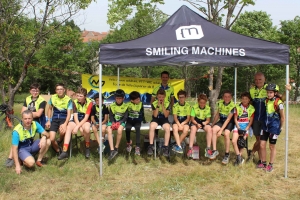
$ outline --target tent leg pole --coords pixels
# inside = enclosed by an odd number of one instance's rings
[[[285,124],[286,129],[285,146],[285,178],[289,177],[288,176],[287,172],[288,168],[288,125],[289,119],[288,121],[289,111],[289,92],[290,91],[286,90],[286,101]],[[286,84],[289,84],[289,65],[286,65]]]
[[[120,71],[119,66],[117,71],[118,75],[117,84],[117,89],[120,89]]]
[[[102,98],[102,66],[103,65],[99,64],[99,109],[100,107],[99,114],[99,120],[101,120],[102,118],[102,101],[103,103]],[[100,168],[100,176],[104,175],[103,174],[103,168],[102,151],[102,144],[103,146],[102,137],[102,129],[100,126],[99,130],[99,134],[100,142],[99,146],[100,164],[99,162]],[[101,124],[100,121],[99,122],[99,124]]]
[[[235,73],[234,88],[234,102],[236,105],[237,97],[237,92],[236,94],[237,88],[237,67],[235,67]]]

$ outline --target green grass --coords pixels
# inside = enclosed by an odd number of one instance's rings
[[[277,154],[274,166],[275,170],[271,173],[267,173],[261,170],[257,170],[254,163],[247,163],[240,167],[233,167],[234,155],[231,146],[231,163],[227,166],[223,166],[221,162],[224,151],[223,138],[218,139],[218,146],[220,153],[216,161],[211,162],[204,158],[205,134],[198,134],[197,139],[201,152],[201,159],[197,161],[173,157],[170,162],[163,158],[154,159],[143,154],[140,158],[125,153],[125,133],[122,141],[119,154],[114,162],[109,163],[106,154],[103,160],[103,177],[99,176],[99,156],[94,150],[91,158],[88,160],[75,148],[73,152],[73,157],[66,161],[58,161],[51,149],[46,155],[49,159],[46,167],[29,170],[23,169],[22,174],[18,175],[14,172],[14,168],[8,169],[2,164],[0,168],[0,199],[120,199],[247,199],[256,199],[260,198],[269,199],[300,199],[300,193],[299,182],[300,172],[297,168],[300,164],[298,130],[300,105],[290,106],[289,125],[289,158],[288,179],[284,178],[285,138],[285,132],[280,136],[277,145]],[[9,131],[1,132],[0,139],[0,159],[4,162],[9,152],[11,136]],[[252,137],[249,141],[249,148],[256,141]],[[149,113],[146,117],[149,121]],[[134,133],[131,137],[134,141]]]

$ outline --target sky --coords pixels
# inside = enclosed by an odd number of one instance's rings
[[[300,0],[256,0],[255,6],[249,6],[244,8],[243,11],[264,11],[268,13],[271,17],[273,24],[278,26],[282,20],[293,20],[295,16],[300,15],[299,11],[300,7]],[[109,31],[109,26],[106,21],[107,21],[108,4],[108,0],[95,0],[98,2],[94,2],[85,10],[80,12],[78,16],[74,19],[76,24],[83,30],[95,31],[100,32],[105,32]],[[164,0],[165,4],[157,6],[165,13],[171,15],[183,5],[187,6],[201,15],[201,13],[199,12],[188,3],[181,0]]]

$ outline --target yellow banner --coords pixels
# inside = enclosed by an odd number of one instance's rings
[[[130,77],[119,77],[120,89],[122,89],[128,94],[132,92],[133,91],[137,91],[141,94],[147,93],[152,94],[153,88],[158,85],[161,84],[161,79],[140,78]],[[98,91],[99,89],[99,75],[82,74],[82,87],[86,88],[88,92],[92,89]],[[110,92],[114,91],[118,89],[118,77],[116,76],[102,76],[102,92]],[[177,93],[180,89],[184,89],[184,79],[170,79],[168,83],[170,85],[174,87],[174,93],[175,97],[177,97]]]

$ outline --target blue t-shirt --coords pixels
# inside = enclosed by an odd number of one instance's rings
[[[12,133],[12,145],[17,146],[18,146],[20,141],[19,141],[20,139],[19,134],[14,130]],[[36,127],[37,127],[36,133],[39,133],[40,134],[44,132],[45,131],[43,127],[37,122],[33,121],[33,123],[36,123]],[[32,142],[29,139],[25,140],[23,143],[22,141],[22,146],[26,146],[30,145],[30,142]],[[33,135],[34,134],[30,131],[32,131],[30,128],[29,132]]]

